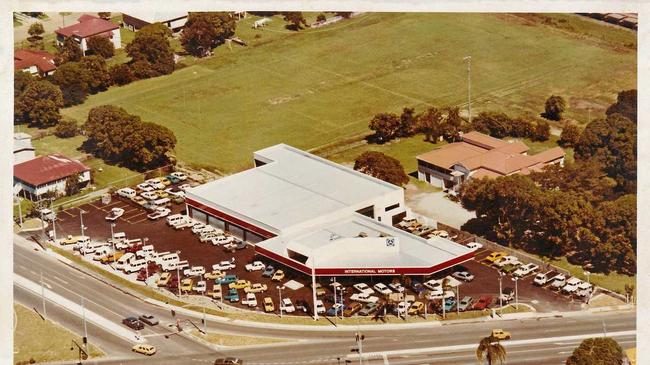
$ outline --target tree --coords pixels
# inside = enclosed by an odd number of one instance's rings
[[[42,45],[41,43],[43,38],[42,35],[43,35],[45,31],[42,24],[38,22],[31,24],[28,30],[28,34],[31,36],[27,39],[32,47],[36,47]]]
[[[510,124],[510,129],[509,134],[511,137],[522,138],[527,138],[532,136],[534,132],[535,125],[529,120],[522,117],[511,119]]]
[[[77,135],[79,131],[76,121],[69,119],[64,119],[59,122],[55,128],[54,133],[57,137],[62,138],[69,138],[73,137]]]
[[[59,110],[64,105],[62,93],[60,89],[48,81],[44,80],[36,80],[28,84],[18,99],[14,113],[20,122],[27,122],[31,127],[46,128],[56,125],[60,121],[61,117]]]
[[[578,143],[574,146],[576,159],[584,161],[592,159],[600,163],[607,175],[616,180],[620,189],[627,192],[635,192],[637,176],[636,172],[637,162],[637,129],[636,124],[620,114],[611,114],[605,119],[598,119],[588,124],[582,133]]]
[[[326,21],[326,15],[324,13],[320,13],[320,15],[319,13],[316,19],[318,22],[322,22]]]
[[[219,45],[224,43],[226,39],[233,36],[236,27],[236,23],[235,19],[225,12],[200,12],[189,14],[187,22],[181,38],[181,43],[183,47],[188,53],[198,57],[203,57],[209,55],[213,49]]]
[[[160,25],[153,24],[143,27],[136,35],[132,42],[127,45],[126,50],[127,54],[132,58],[131,62],[133,74],[140,78],[144,78],[155,77],[172,73],[174,69],[174,54],[170,45],[168,38],[160,34]]]
[[[430,107],[424,112],[417,116],[417,122],[419,126],[420,131],[425,134],[425,141],[436,143],[441,136],[442,136],[444,132],[444,128],[443,124],[444,120],[442,113],[443,112],[435,107]]]
[[[32,82],[37,79],[29,73],[17,69],[14,73],[14,98],[16,99],[19,95],[23,93],[27,86]]]
[[[83,70],[81,77],[85,78],[86,84],[87,82],[89,92],[92,94],[105,90],[111,85],[111,79],[106,62],[101,56],[86,56],[78,63]]]
[[[71,12],[59,12],[59,15],[61,15],[62,19],[63,26],[65,27],[65,17],[72,14]]]
[[[398,136],[399,129],[401,125],[399,116],[393,113],[381,113],[375,115],[368,125],[370,129],[375,132],[374,138],[377,142],[382,143],[387,142]]]
[[[576,125],[572,123],[567,122],[564,127],[561,133],[559,142],[557,143],[564,147],[572,147],[577,144],[580,138],[581,133],[580,128]]]
[[[58,67],[57,71],[52,75],[51,79],[54,84],[58,85],[62,93],[65,106],[77,105],[85,101],[89,92],[88,78],[86,76],[84,68],[77,62],[68,62]]]
[[[113,66],[109,69],[109,73],[111,78],[111,83],[115,85],[125,85],[130,83],[136,80],[136,78],[128,64],[119,64]]]
[[[446,140],[450,142],[455,142],[460,140],[460,133],[463,122],[463,120],[460,115],[460,111],[458,107],[447,107],[443,109],[446,113],[446,117],[443,126],[443,135]]]
[[[476,356],[477,360],[482,363],[487,360],[488,365],[496,364],[497,362],[502,363],[506,360],[506,351],[504,347],[494,338],[490,334],[490,336],[482,338],[476,350]]]
[[[72,37],[67,37],[61,45],[57,47],[57,53],[55,59],[55,63],[59,66],[69,62],[76,62],[80,61],[83,56],[83,52],[79,46]]]
[[[415,114],[415,110],[412,108],[405,107],[400,117],[400,122],[397,134],[398,137],[405,137],[413,135],[417,130],[418,127],[417,122],[417,118]]]
[[[529,175],[533,181],[545,190],[557,190],[575,195],[583,195],[587,201],[594,202],[600,202],[611,199],[614,195],[614,188],[617,184],[613,179],[609,178],[598,163],[594,161],[577,161],[573,163],[567,163],[563,166],[556,164],[546,166],[542,171],[537,172],[533,172]]]
[[[354,169],[358,171],[398,186],[402,186],[408,183],[408,177],[404,171],[403,167],[399,161],[380,152],[372,151],[367,151],[363,153],[355,160]]]
[[[67,196],[70,196],[78,193],[81,189],[80,179],[80,175],[78,173],[74,173],[66,178],[65,185],[65,192]]]
[[[581,344],[575,349],[570,357],[566,361],[566,365],[619,365],[623,363],[623,351],[619,344],[615,340],[610,337],[604,337],[600,338],[590,338],[583,340]]]
[[[606,111],[607,116],[618,113],[622,115],[630,120],[635,123],[637,122],[637,89],[633,89],[619,92],[617,98],[617,102],[611,105]]]
[[[307,26],[306,20],[301,12],[282,12],[284,21],[288,22],[287,28],[293,30],[297,31],[303,29],[301,25]]]
[[[536,124],[532,134],[530,137],[533,141],[545,141],[549,139],[550,135],[550,126],[548,122],[544,120],[538,120]]]
[[[97,55],[102,57],[106,59],[113,57],[114,53],[114,46],[112,42],[108,38],[99,36],[95,36],[89,38],[87,42],[87,52],[93,55]]]
[[[110,20],[111,16],[111,12],[99,12],[97,13],[100,18],[106,20]]]
[[[504,138],[510,134],[511,119],[504,113],[488,112],[482,112],[472,120],[472,126],[474,130],[483,133],[488,134],[496,138]]]
[[[546,101],[545,104],[545,111],[542,116],[548,119],[553,120],[559,121],[562,117],[562,113],[566,110],[566,103],[564,99],[560,96],[551,95]]]

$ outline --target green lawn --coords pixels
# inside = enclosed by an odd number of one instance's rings
[[[68,361],[78,360],[78,352],[69,350],[73,340],[82,345],[80,336],[71,332],[58,324],[49,320],[43,321],[39,315],[33,310],[18,304],[14,304],[14,309],[17,321],[17,325],[14,335],[14,362],[28,361],[32,359],[39,363],[43,362]],[[89,356],[94,358],[105,355],[101,350],[92,344],[89,344]]]
[[[369,119],[377,112],[399,110],[405,106],[425,107],[429,105],[462,105],[466,98],[466,68],[461,59],[467,55],[473,56],[473,110],[500,110],[516,116],[519,112],[541,113],[545,98],[554,93],[563,95],[571,105],[582,105],[584,101],[604,106],[615,100],[616,91],[636,87],[636,52],[632,50],[614,51],[609,47],[583,40],[548,26],[524,24],[515,16],[484,14],[394,14],[374,13],[344,21],[326,28],[291,32],[284,29],[284,22],[277,16],[264,31],[249,28],[256,16],[239,23],[237,33],[249,46],[220,47],[212,58],[196,61],[188,57],[183,60],[188,66],[169,76],[141,81],[92,96],[83,105],[65,109],[63,113],[80,121],[84,120],[90,108],[104,104],[119,105],[146,120],[166,125],[174,131],[178,140],[176,151],[180,160],[196,165],[214,167],[228,173],[251,166],[251,152],[282,141],[307,150],[366,132]],[[564,116],[571,118],[582,115],[580,109],[570,108]],[[610,32],[610,27],[602,26],[601,32]]]
[[[590,282],[594,284],[625,295],[625,284],[629,284],[634,285],[636,293],[636,276],[630,276],[614,272],[607,274],[590,274]],[[587,279],[583,269],[581,266],[570,264],[565,257],[553,260],[542,258],[541,259],[559,267],[567,270],[574,276],[586,281]]]

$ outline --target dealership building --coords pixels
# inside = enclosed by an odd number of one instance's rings
[[[280,144],[254,152],[254,168],[190,189],[187,193],[187,212],[193,218],[221,229],[254,244],[256,253],[306,274],[318,276],[348,275],[352,276],[393,275],[428,275],[473,258],[473,251],[449,240],[437,237],[427,240],[392,226],[405,218],[404,189],[284,144]]]

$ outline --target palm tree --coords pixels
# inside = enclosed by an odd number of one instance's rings
[[[497,361],[502,365],[506,358],[506,351],[504,347],[494,338],[490,334],[490,336],[482,338],[476,351],[476,356],[477,360],[482,364],[485,359],[488,365],[492,365],[497,363]]]

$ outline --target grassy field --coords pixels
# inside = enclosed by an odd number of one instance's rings
[[[78,356],[76,351],[71,351],[70,348],[72,339],[81,345],[81,337],[51,321],[43,321],[40,316],[30,309],[21,305],[14,304],[14,308],[17,320],[17,325],[14,335],[14,362],[27,361],[33,359],[37,362],[70,361],[77,360]],[[89,343],[89,354],[92,359],[105,355],[100,349]]]
[[[554,93],[563,95],[571,106],[565,116],[580,120],[587,108],[604,108],[615,99],[616,91],[636,87],[636,52],[632,50],[616,50],[550,26],[523,21],[517,16],[485,14],[394,14],[374,13],[344,21],[325,28],[292,32],[285,30],[283,21],[277,16],[264,31],[249,29],[256,16],[238,23],[237,35],[249,42],[249,46],[220,47],[211,58],[197,61],[186,57],[182,62],[189,65],[169,76],[141,81],[92,96],[83,105],[63,110],[66,115],[83,122],[90,108],[104,104],[119,105],[148,121],[163,124],[172,129],[178,138],[177,155],[184,162],[232,172],[251,166],[251,152],[275,143],[284,142],[307,150],[367,132],[368,120],[377,112],[399,110],[406,105],[423,109],[429,105],[462,105],[466,98],[466,67],[462,61],[463,56],[472,55],[473,110],[497,110],[516,115],[520,112],[541,113],[545,98]],[[611,32],[610,27],[602,26],[601,32]]]

